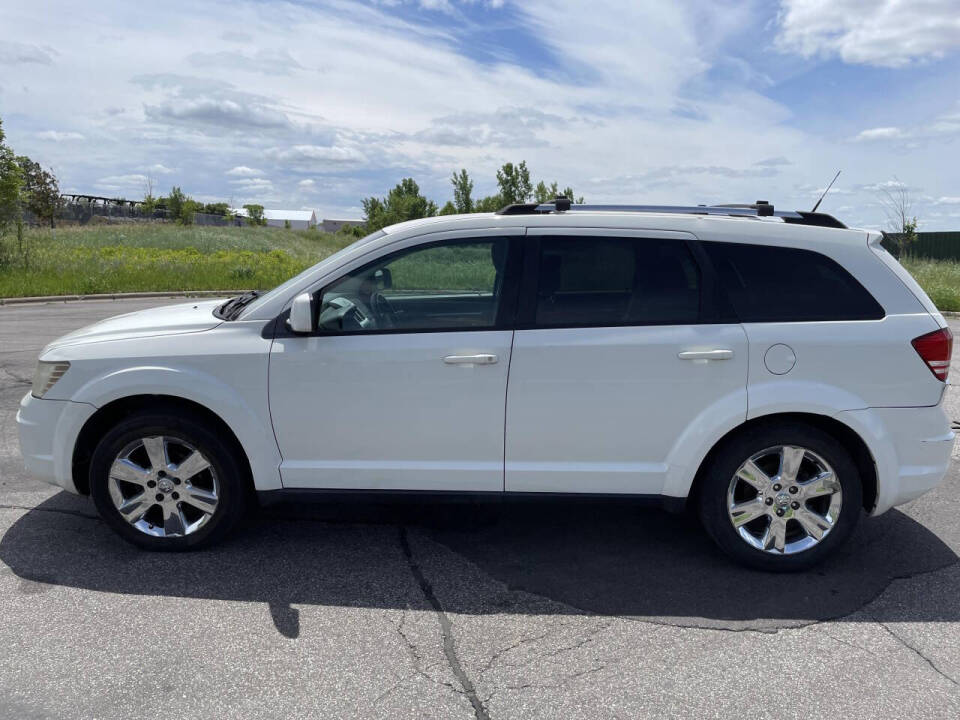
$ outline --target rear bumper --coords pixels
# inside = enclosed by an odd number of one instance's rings
[[[836,418],[855,429],[868,445],[877,467],[878,485],[877,502],[870,514],[878,515],[895,506],[908,502],[933,489],[941,482],[948,471],[955,435],[950,429],[950,424],[941,404],[933,407],[909,408],[875,408],[842,412]]]
[[[73,452],[79,433],[86,421],[97,410],[93,405],[61,400],[39,399],[28,393],[22,400],[16,417],[21,451],[27,471],[33,477],[59,486],[73,493],[77,492],[72,476]]]

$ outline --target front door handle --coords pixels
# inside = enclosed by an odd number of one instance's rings
[[[486,365],[494,364],[498,362],[498,356],[494,354],[475,354],[473,355],[450,355],[443,358],[444,363],[449,364],[463,364]]]
[[[678,359],[689,360],[724,360],[731,359],[735,353],[730,349],[710,349],[712,350],[692,351],[683,351],[678,354]]]

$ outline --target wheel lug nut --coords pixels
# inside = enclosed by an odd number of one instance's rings
[[[159,501],[163,501],[164,497],[165,496],[161,493],[157,493],[155,497],[155,498],[159,503]]]
[[[773,504],[773,499],[768,497],[765,501],[766,505],[768,505],[768,506]]]
[[[147,486],[150,488],[152,488],[156,487],[156,482],[152,480],[151,480],[147,482]]]
[[[780,484],[774,484],[773,486],[773,490],[776,491],[780,491],[782,487]]]
[[[788,489],[791,494],[795,494],[798,492],[798,488],[796,486],[792,486]]]
[[[785,511],[781,508],[778,508],[776,511],[777,516],[783,516]]]
[[[173,492],[172,494],[172,498],[175,500],[179,499],[179,495],[177,492]]]
[[[181,480],[178,478],[174,478],[173,481],[175,485],[177,485],[181,484]]]
[[[797,508],[798,510],[800,506],[799,502],[794,501],[794,502],[791,503],[791,507],[796,510]]]
[[[166,477],[166,472],[162,470],[161,470],[157,472],[158,477]]]

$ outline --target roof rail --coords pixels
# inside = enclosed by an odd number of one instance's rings
[[[738,204],[683,206],[659,205],[610,205],[572,204],[568,198],[559,197],[554,200],[542,203],[528,203],[510,204],[497,211],[497,215],[531,215],[573,211],[596,211],[679,214],[749,217],[776,217],[787,223],[844,229],[848,226],[829,214],[803,211],[777,211],[768,201],[758,201],[753,204]]]

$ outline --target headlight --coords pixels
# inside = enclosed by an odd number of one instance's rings
[[[38,398],[42,398],[67,371],[70,366],[70,362],[53,362],[39,361],[34,376],[32,386],[32,395]]]

